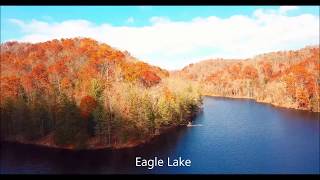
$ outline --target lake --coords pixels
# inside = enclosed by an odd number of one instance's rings
[[[110,150],[80,151],[76,152],[9,143],[1,143],[1,152],[0,169],[1,173],[29,173],[60,174],[64,173],[71,174],[109,174],[122,173],[126,174],[139,173],[189,173],[202,174],[247,173],[306,173],[319,174],[319,117],[320,113],[316,113],[275,107],[265,104],[257,103],[251,100],[204,97],[203,110],[196,118],[194,122],[197,126],[179,128],[162,135],[153,141],[135,148],[120,150]],[[148,159],[156,157],[164,159],[181,157],[185,159],[190,159],[192,163],[190,167],[156,167],[150,170],[145,167],[135,167],[135,160],[137,156]]]

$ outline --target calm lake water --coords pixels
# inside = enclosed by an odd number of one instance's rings
[[[201,126],[187,127],[178,129],[163,135],[152,142],[133,149],[105,151],[107,150],[73,152],[65,150],[56,150],[25,145],[11,144],[2,144],[1,151],[0,169],[1,173],[44,173],[57,174],[66,173],[79,174],[138,173],[201,173],[208,174],[215,173],[219,174],[224,173],[306,173],[319,174],[319,113],[315,113],[274,107],[249,100],[238,100],[223,98],[204,97],[204,111],[199,114],[194,123]],[[172,159],[180,157],[192,160],[191,167],[159,167],[149,170],[145,167],[135,167],[135,156],[146,158],[152,158],[156,156],[167,161],[168,157]]]

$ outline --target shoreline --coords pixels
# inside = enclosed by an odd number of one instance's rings
[[[254,98],[250,97],[242,96],[243,97],[227,96],[213,95],[203,94],[203,96],[213,97],[222,98],[239,99],[254,100],[255,102],[264,104],[273,106],[273,107],[289,109],[299,110],[304,111],[316,113],[320,113],[320,111],[312,111],[305,109],[300,109],[296,107],[289,107],[281,105],[277,103],[267,102],[269,101],[258,100]]]
[[[173,130],[180,127],[185,127],[188,125],[175,125],[177,126],[168,127],[162,130],[162,132],[153,135],[144,140],[137,140],[124,143],[120,144],[108,145],[102,145],[98,146],[90,145],[84,148],[75,148],[75,146],[71,145],[65,145],[61,146],[51,143],[44,143],[41,139],[36,141],[32,141],[18,140],[17,139],[13,140],[1,140],[0,144],[2,142],[6,143],[19,144],[38,147],[41,148],[71,151],[86,151],[107,150],[123,150],[127,149],[134,148],[144,145],[153,141],[160,137],[160,136]],[[48,138],[49,135],[45,137]]]
[[[85,151],[106,150],[121,150],[138,147],[144,145],[153,141],[160,137],[162,135],[174,130],[178,128],[187,127],[188,124],[174,124],[174,125],[160,129],[159,132],[152,135],[143,140],[132,140],[125,143],[116,144],[108,145],[99,145],[94,142],[95,138],[93,138],[89,139],[86,146],[82,148],[78,148],[71,144],[67,145],[58,145],[52,142],[52,134],[48,134],[48,135],[40,139],[34,141],[26,140],[21,137],[17,137],[9,139],[1,140],[0,139],[0,143],[3,142],[20,144],[34,146],[41,148],[55,149],[58,150],[79,151]],[[191,114],[191,116],[186,119],[189,122],[193,122],[194,118],[198,113],[202,112],[202,107],[199,107],[199,109]]]

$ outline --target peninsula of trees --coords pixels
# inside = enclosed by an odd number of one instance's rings
[[[136,59],[126,52],[121,52],[107,45],[88,38],[76,38],[70,39],[54,40],[36,44],[8,42],[1,45],[1,140],[42,145],[52,147],[74,149],[118,148],[135,146],[142,143],[170,128],[188,124],[191,119],[201,106],[201,96],[195,83],[170,77],[168,71],[150,65]]]

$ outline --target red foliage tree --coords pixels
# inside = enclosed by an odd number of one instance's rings
[[[1,78],[1,99],[5,97],[9,97],[13,98],[17,97],[19,93],[20,83],[20,79],[18,77],[14,76],[8,76],[10,77],[5,77]]]
[[[84,119],[88,119],[89,116],[92,112],[96,106],[97,104],[96,100],[93,97],[89,96],[84,96],[81,100],[80,106],[81,114]]]
[[[141,74],[141,80],[143,84],[147,87],[150,87],[157,84],[161,81],[161,78],[154,73],[150,71],[143,71]]]
[[[243,71],[243,75],[245,78],[254,79],[258,78],[258,73],[256,69],[254,67],[250,66],[245,66]]]
[[[264,63],[262,67],[263,72],[266,78],[266,79],[270,79],[272,75],[273,71],[272,70],[272,65],[269,63]]]

